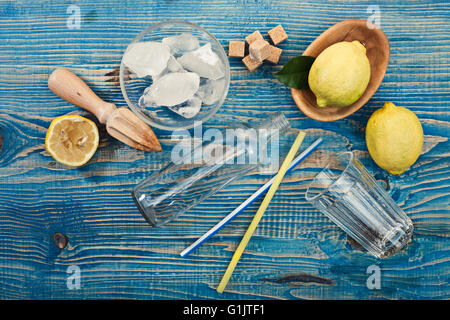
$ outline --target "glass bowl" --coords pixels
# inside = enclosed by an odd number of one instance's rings
[[[140,118],[150,126],[167,130],[173,130],[188,129],[200,124],[214,115],[222,105],[227,95],[230,81],[230,68],[227,56],[222,46],[213,35],[203,28],[191,22],[173,20],[158,23],[150,26],[143,30],[130,44],[127,48],[133,43],[147,41],[161,41],[164,37],[175,36],[184,33],[190,33],[198,38],[200,46],[210,43],[212,51],[215,52],[223,64],[225,85],[223,87],[223,93],[216,103],[209,105],[203,104],[198,114],[191,118],[185,118],[173,112],[166,107],[162,106],[147,108],[143,108],[138,105],[138,101],[145,89],[152,84],[152,80],[150,76],[139,78],[123,63],[123,56],[120,68],[120,85],[123,96],[130,109]]]

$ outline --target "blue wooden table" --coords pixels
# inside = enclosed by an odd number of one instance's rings
[[[91,299],[100,298],[167,299],[450,299],[450,168],[449,152],[450,120],[450,7],[448,1],[419,0],[415,1],[299,1],[295,0],[129,1],[118,0],[36,1],[0,1],[0,299]],[[101,98],[126,107],[119,88],[117,72],[123,52],[129,42],[146,26],[168,19],[188,20],[199,24],[214,34],[227,49],[228,40],[239,40],[257,29],[264,33],[281,22],[290,38],[280,46],[283,50],[281,65],[302,52],[316,37],[333,24],[348,18],[368,19],[374,12],[373,4],[378,5],[381,26],[390,41],[391,56],[385,80],[372,99],[359,111],[340,121],[323,123],[308,119],[295,105],[287,88],[276,81],[272,74],[281,67],[265,65],[250,75],[238,60],[231,60],[231,84],[228,97],[218,113],[204,124],[204,128],[224,128],[232,120],[252,120],[265,117],[275,111],[283,111],[293,127],[307,129],[306,145],[321,135],[325,140],[323,146],[285,178],[235,271],[224,294],[218,294],[215,289],[234,251],[260,202],[255,203],[216,236],[186,258],[180,258],[178,253],[249,196],[275,172],[269,170],[256,172],[241,179],[163,228],[156,229],[147,224],[136,208],[130,195],[133,186],[159,168],[168,158],[168,153],[147,153],[133,149],[109,137],[102,130],[100,147],[91,161],[80,169],[69,169],[55,162],[45,149],[44,136],[53,117],[68,114],[89,114],[51,94],[46,85],[49,73],[57,66],[68,67],[85,80]],[[328,153],[352,149],[367,168],[389,188],[389,193],[411,218],[416,226],[412,241],[404,251],[388,259],[376,259],[360,249],[335,225],[304,200],[307,185],[322,166]],[[363,131],[370,115],[386,101],[412,109],[421,120],[425,135],[424,151],[415,165],[400,177],[390,175],[375,165],[368,154]],[[381,289],[366,286],[374,264],[380,271]],[[155,130],[165,151],[172,149],[171,132]],[[80,288],[72,276],[80,273]],[[80,14],[79,29],[76,18],[78,9]],[[54,239],[59,232],[63,240]]]

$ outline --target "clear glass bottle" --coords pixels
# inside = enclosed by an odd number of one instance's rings
[[[203,142],[182,158],[169,164],[143,181],[134,188],[132,192],[133,199],[146,220],[154,226],[161,226],[169,222],[218,191],[239,177],[241,177],[256,168],[263,163],[269,141],[276,141],[278,137],[289,129],[289,123],[282,113],[277,112],[257,125],[240,124],[233,128],[227,129],[225,134],[220,138],[215,137],[214,141]]]

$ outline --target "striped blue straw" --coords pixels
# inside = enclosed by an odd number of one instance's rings
[[[190,254],[193,250],[199,246],[215,234],[224,226],[257,199],[266,191],[270,188],[275,178],[274,177],[266,183],[245,201],[202,236],[189,246],[180,253],[180,257],[185,257]],[[286,172],[289,172],[308,156],[322,143],[323,139],[319,138],[306,149],[298,156],[292,161],[289,167]]]

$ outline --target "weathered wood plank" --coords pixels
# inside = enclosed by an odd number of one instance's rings
[[[224,106],[203,127],[225,128],[231,120],[253,121],[275,111],[282,111],[290,119],[292,127],[307,129],[306,145],[321,135],[326,142],[284,180],[240,262],[224,295],[218,295],[215,289],[237,244],[258,206],[257,201],[213,238],[185,259],[179,258],[178,253],[243,201],[275,172],[268,167],[248,175],[161,229],[151,228],[138,212],[130,196],[133,186],[163,165],[170,157],[169,153],[151,154],[132,149],[112,139],[102,130],[100,147],[93,159],[83,168],[69,169],[54,162],[44,147],[45,132],[54,117],[69,113],[88,114],[53,95],[46,87],[47,77],[55,66],[67,66],[82,77],[104,99],[125,107],[114,71],[119,67],[122,52],[133,37],[145,27],[161,20],[178,19],[196,22],[212,32],[225,47],[230,39],[241,39],[258,28],[263,33],[281,22],[290,36],[283,45],[282,64],[303,51],[315,37],[337,21],[350,18],[367,18],[370,1],[220,1],[76,1],[82,13],[81,29],[66,28],[68,1],[0,1],[0,141],[0,299],[42,298],[221,299],[225,298],[290,299],[448,299],[450,295],[449,277],[450,195],[449,145],[450,129],[450,32],[448,3],[428,0],[392,2],[380,0],[381,25],[390,40],[391,56],[387,74],[380,88],[367,105],[348,118],[332,123],[320,123],[307,118],[294,105],[288,89],[274,80],[272,73],[281,67],[266,65],[250,75],[238,60],[230,60],[232,70],[230,91]],[[416,229],[411,244],[401,253],[389,259],[377,260],[359,249],[329,220],[305,202],[304,193],[313,176],[325,162],[328,154],[347,149],[354,150],[365,166],[388,186],[390,194],[413,220]],[[368,154],[364,139],[364,128],[369,117],[386,100],[413,109],[420,118],[426,135],[424,151],[416,164],[400,178],[389,175],[375,165]],[[382,289],[368,290],[366,268],[373,263],[381,267]],[[78,265],[82,271],[81,290],[68,290],[66,269],[71,265]],[[68,246],[60,251],[51,240],[56,231],[68,236]],[[168,131],[155,130],[166,151],[174,145]],[[294,135],[283,140],[281,153],[286,154]]]

